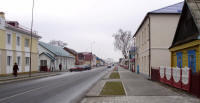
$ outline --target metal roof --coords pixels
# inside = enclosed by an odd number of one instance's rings
[[[180,3],[175,4],[165,7],[163,7],[163,8],[152,11],[149,13],[181,13],[182,11],[182,7],[183,9],[184,2],[180,2]]]
[[[134,37],[135,37],[137,33],[143,24],[145,20],[149,17],[150,14],[179,14],[180,15],[181,14],[184,3],[185,2],[179,2],[181,3],[177,3],[166,7],[164,7],[160,9],[155,10],[147,13],[142,22],[141,23],[133,36]]]
[[[48,50],[57,56],[62,56],[74,58],[74,57],[69,54],[71,53],[69,53],[62,48],[63,47],[55,46],[51,45],[40,41],[39,44],[40,45]]]
[[[44,52],[39,55],[42,55],[43,54],[50,58],[51,60],[55,61],[56,59],[50,54],[46,52]]]

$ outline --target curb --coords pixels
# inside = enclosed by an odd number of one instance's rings
[[[24,77],[12,79],[1,80],[0,82],[0,86],[2,84],[14,82],[26,80],[30,80],[34,79],[47,77],[52,76],[61,75],[57,73],[56,74],[52,74],[42,75],[29,77],[28,75],[28,77]]]

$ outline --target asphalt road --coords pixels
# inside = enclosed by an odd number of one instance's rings
[[[0,103],[75,103],[81,100],[81,99],[84,95],[91,87],[94,83],[95,83],[109,71],[106,67],[99,67],[101,68],[97,68],[87,71],[79,72],[75,72],[69,73],[71,72],[62,73],[61,75],[50,77],[39,79],[26,81],[16,82],[0,85]]]

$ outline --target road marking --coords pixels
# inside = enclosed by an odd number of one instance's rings
[[[30,90],[20,93],[7,97],[0,99],[0,103],[2,101],[4,101],[11,98],[21,95],[34,91],[48,86],[42,86],[44,87],[35,88],[31,90]]]

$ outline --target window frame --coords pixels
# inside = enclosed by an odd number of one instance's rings
[[[25,65],[28,66],[30,65],[30,57],[25,57]]]
[[[16,43],[19,47],[20,45],[20,40],[21,42],[20,38],[21,39],[18,35],[16,38]]]
[[[9,33],[7,33],[7,44],[11,44],[11,34]]]
[[[11,60],[12,56],[7,56],[7,66],[11,66]]]

